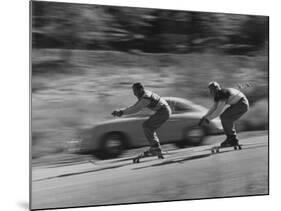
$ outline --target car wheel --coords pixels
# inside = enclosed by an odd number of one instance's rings
[[[126,140],[125,136],[121,133],[117,132],[113,132],[104,136],[101,141],[100,151],[97,155],[97,157],[104,159],[113,158],[115,158],[122,154],[126,147]]]
[[[203,141],[206,135],[206,131],[205,128],[197,126],[194,127],[185,129],[183,132],[183,139],[179,142],[176,143],[177,146],[181,148],[188,146],[196,146],[200,145]]]

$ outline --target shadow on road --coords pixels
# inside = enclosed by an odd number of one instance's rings
[[[155,167],[165,165],[177,163],[182,163],[189,160],[198,159],[208,157],[212,154],[204,154],[202,155],[198,155],[186,157],[183,158],[173,159],[159,163],[150,165],[151,166],[146,166],[137,168],[133,168],[132,170],[145,169],[143,168]]]

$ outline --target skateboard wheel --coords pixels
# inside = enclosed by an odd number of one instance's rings
[[[237,150],[237,146],[234,146],[234,150]]]
[[[219,153],[219,149],[217,147],[216,152],[217,153]]]
[[[238,147],[240,151],[242,149],[243,148],[239,145]]]
[[[211,151],[213,155],[215,152],[215,150],[213,149]]]

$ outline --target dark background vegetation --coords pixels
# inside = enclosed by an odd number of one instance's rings
[[[240,15],[232,14],[210,13],[152,9],[104,6],[97,5],[57,3],[53,2],[34,2],[32,7],[33,17],[32,44],[34,48],[51,48],[89,50],[106,50],[127,51],[138,50],[143,52],[156,53],[187,53],[202,52],[209,50],[230,54],[249,54],[253,51],[262,50],[268,45],[268,18],[263,16]]]
[[[268,34],[269,22],[268,17],[260,16],[166,10],[79,4],[74,4],[33,1],[32,6],[32,135],[32,156],[36,158],[65,151],[67,142],[72,139],[80,128],[90,127],[99,122],[110,118],[110,112],[116,108],[127,106],[135,101],[131,91],[131,84],[137,81],[143,82],[145,86],[163,96],[174,96],[186,98],[208,107],[211,103],[206,87],[210,80],[215,80],[227,87],[236,87],[242,90],[250,100],[251,109],[241,122],[240,127],[244,130],[268,129]]]

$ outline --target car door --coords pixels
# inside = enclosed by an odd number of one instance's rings
[[[144,134],[143,129],[143,122],[149,118],[153,113],[151,110],[147,109],[143,109],[143,110],[135,114],[129,115],[125,118],[130,118],[134,120],[132,121],[128,121],[124,127],[125,129],[126,127],[126,134],[128,134],[130,139],[131,145],[134,147],[144,146],[149,144],[149,143]]]
[[[185,120],[182,116],[181,114],[172,114],[168,121],[159,128],[157,132],[159,136],[161,143],[166,143],[175,140],[179,140],[182,136],[182,132],[185,124]]]
[[[190,106],[186,104],[180,102],[176,102],[170,101],[169,104],[172,110],[172,114],[168,121],[159,129],[159,136],[161,140],[161,143],[166,143],[171,141],[178,140],[182,139],[183,133],[183,132],[186,128],[191,127],[194,123],[193,117],[189,119],[187,114],[195,112],[194,111],[194,109]]]

